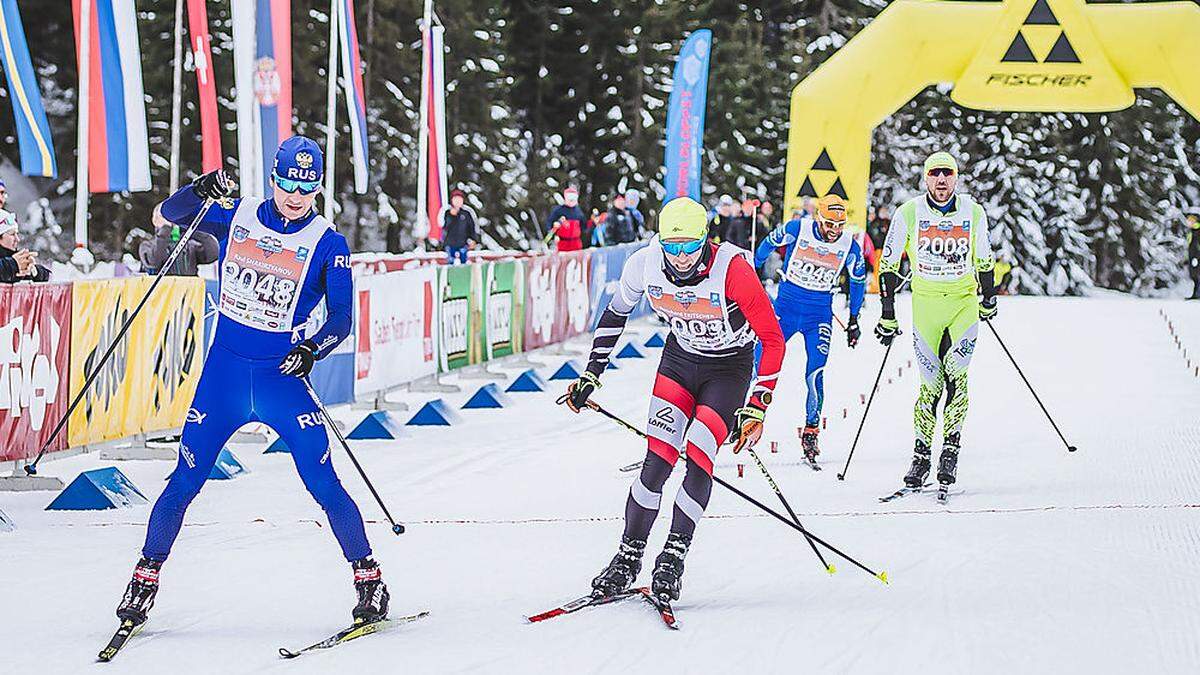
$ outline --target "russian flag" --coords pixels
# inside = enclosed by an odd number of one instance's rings
[[[280,143],[292,136],[292,74],[290,24],[291,0],[257,0],[256,24],[256,41],[254,70],[254,94],[258,104],[261,154],[263,165],[264,194],[270,194],[271,190],[269,182],[275,153]]]
[[[89,48],[88,156],[89,191],[94,192],[145,191],[151,189],[148,141],[140,51],[134,0],[87,0],[91,5]],[[80,54],[80,0],[73,0],[77,59]]]
[[[363,69],[360,53],[353,0],[342,0],[341,45],[342,66],[346,76],[343,81],[350,122],[356,194],[365,194],[367,190],[368,176],[368,146],[365,95],[362,73]]]
[[[1,0],[0,5],[0,57],[2,57],[16,124],[23,173],[30,176],[57,177],[57,168],[50,132],[37,81],[32,65],[20,14],[15,0]]]

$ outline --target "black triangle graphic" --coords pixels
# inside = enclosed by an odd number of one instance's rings
[[[806,176],[803,183],[796,196],[806,196],[815,197],[817,196],[817,192],[815,188],[812,184],[810,178]]]
[[[1026,40],[1019,31],[1010,46],[1000,61],[1003,62],[1037,63],[1038,62]]]
[[[848,198],[841,181],[839,176],[826,194],[834,194],[844,199],[848,199]]]
[[[813,166],[811,170],[822,170],[837,171],[826,149],[823,148],[819,156]]]
[[[1043,62],[1047,63],[1080,63],[1081,61],[1067,38],[1065,32],[1062,32]]]
[[[1047,3],[1047,0],[1037,0],[1026,19],[1023,25],[1060,25],[1055,15]]]

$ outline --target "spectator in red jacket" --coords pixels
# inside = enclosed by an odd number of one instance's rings
[[[552,238],[557,237],[557,251],[574,251],[582,249],[582,230],[585,219],[584,213],[578,205],[578,189],[572,185],[563,190],[562,197],[563,203],[555,206],[546,221],[547,241]]]

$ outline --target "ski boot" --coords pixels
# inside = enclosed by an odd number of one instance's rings
[[[684,560],[692,540],[692,536],[675,533],[670,533],[663,551],[656,558],[654,571],[652,577],[651,590],[656,597],[663,601],[675,601],[680,597],[681,577],[684,570]]]
[[[939,460],[939,465],[937,475],[938,483],[944,486],[950,485],[956,482],[956,473],[959,448],[959,438],[958,434],[950,434],[945,440]]]
[[[377,562],[370,558],[364,558],[351,562],[354,573],[354,584],[358,599],[357,604],[352,611],[355,624],[371,623],[386,619],[390,595],[385,584],[382,579],[381,571]]]
[[[920,439],[915,442],[913,461],[910,468],[904,479],[905,487],[914,488],[919,488],[923,486],[931,467],[931,456],[930,447]]]
[[[159,587],[159,573],[163,562],[142,557],[135,567],[132,579],[129,583],[115,614],[124,622],[128,621],[136,625],[144,623],[148,617],[148,613],[153,606],[157,591]]]
[[[631,539],[623,536],[618,551],[606,568],[592,580],[593,596],[600,597],[615,595],[628,590],[635,580],[641,569],[643,556],[646,545],[645,541]]]
[[[803,453],[806,460],[811,463],[815,463],[817,457],[820,453],[818,445],[818,438],[819,428],[815,423],[802,428],[800,435]]]

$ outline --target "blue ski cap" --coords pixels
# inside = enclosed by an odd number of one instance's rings
[[[319,188],[323,174],[323,154],[317,143],[311,139],[303,136],[293,136],[282,142],[275,156],[273,171],[273,177],[277,185],[288,192],[294,192],[298,189],[305,193],[313,192]]]

